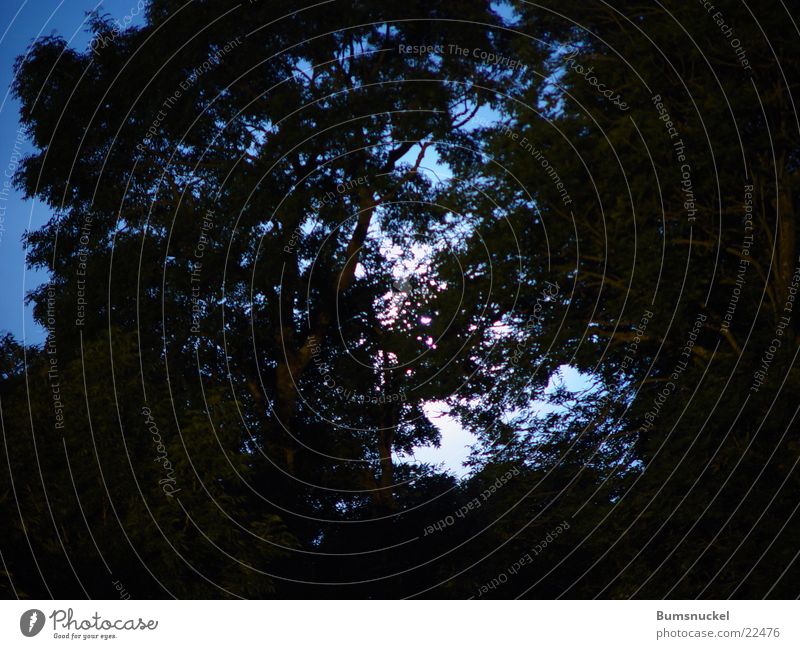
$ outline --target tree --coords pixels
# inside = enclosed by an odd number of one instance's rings
[[[796,528],[795,505],[788,496],[796,487],[795,408],[779,407],[798,381],[796,321],[793,304],[798,264],[796,241],[797,157],[796,81],[789,70],[797,54],[797,34],[785,29],[784,13],[725,3],[709,14],[702,4],[666,3],[656,10],[633,3],[557,3],[517,6],[519,32],[550,37],[554,52],[543,70],[532,70],[525,90],[508,98],[501,109],[508,126],[487,134],[481,156],[474,156],[463,174],[493,188],[492,201],[508,207],[530,246],[542,252],[524,257],[529,278],[568,276],[566,318],[541,320],[548,363],[569,365],[585,374],[592,386],[576,395],[553,393],[566,408],[556,415],[520,422],[508,432],[516,458],[549,458],[549,467],[579,460],[569,484],[578,485],[586,467],[596,467],[601,481],[578,497],[601,515],[594,519],[583,505],[570,550],[514,593],[581,596],[789,596],[798,567],[784,536]],[[505,370],[501,373],[509,400],[520,394],[521,382]],[[558,455],[530,451],[530,439],[544,439]],[[535,367],[542,350],[529,347],[525,360]],[[520,413],[532,396],[524,394],[514,405]],[[529,44],[521,37],[516,52],[522,58]],[[479,246],[502,247],[502,238]]]
[[[449,389],[435,358],[406,373],[402,361],[431,351],[420,317],[427,305],[389,294],[398,272],[386,246],[410,246],[449,217],[436,203],[437,186],[419,171],[427,152],[452,140],[464,145],[472,137],[462,128],[480,108],[497,100],[480,86],[509,77],[476,59],[403,52],[407,44],[432,43],[436,49],[462,38],[489,51],[497,37],[487,27],[496,17],[486,3],[464,3],[457,24],[440,26],[441,11],[418,2],[401,9],[373,3],[354,4],[345,17],[325,6],[299,9],[292,3],[262,3],[238,9],[213,1],[183,10],[178,2],[152,2],[145,27],[119,32],[103,16],[93,16],[94,46],[85,52],[71,51],[59,37],[42,39],[18,65],[16,92],[22,103],[22,121],[39,150],[23,164],[18,184],[53,207],[53,220],[28,238],[30,264],[50,270],[52,281],[30,296],[40,323],[56,314],[46,346],[57,350],[58,364],[78,363],[94,345],[92,372],[79,365],[61,397],[70,413],[62,435],[86,438],[89,412],[81,413],[82,376],[89,396],[103,397],[104,437],[126,441],[135,429],[147,441],[128,471],[160,497],[171,523],[239,562],[241,545],[292,552],[294,544],[277,542],[273,521],[283,521],[302,548],[314,547],[345,519],[392,516],[403,484],[426,481],[427,468],[397,470],[391,453],[438,441],[438,432],[422,411],[422,404]],[[158,480],[141,478],[139,462],[154,470],[148,427],[157,429],[182,495],[164,498]],[[388,301],[394,300],[400,327],[385,322]],[[192,512],[185,503],[189,495],[212,501]],[[262,30],[242,34],[243,11]],[[418,277],[423,293],[431,292],[432,271]],[[259,569],[270,553],[242,566]],[[170,562],[170,574],[185,574],[187,570]],[[153,527],[136,517],[137,527],[150,533]],[[221,516],[230,527],[213,528]],[[123,383],[116,374],[130,367]]]
[[[731,4],[720,11],[739,34],[759,19],[741,52],[702,5],[562,2],[495,6],[485,1],[347,5],[152,1],[143,26],[120,31],[105,16],[92,16],[93,46],[79,53],[58,36],[39,40],[17,66],[21,119],[36,147],[15,178],[20,188],[51,206],[53,219],[27,237],[30,264],[49,270],[52,280],[29,296],[49,336],[42,348],[20,348],[10,338],[0,387],[9,471],[0,505],[13,522],[12,543],[2,545],[10,593],[96,596],[121,580],[134,596],[465,597],[786,596],[797,570],[788,533],[795,528],[794,412],[774,409],[774,400],[797,384],[793,303],[796,273],[797,125],[787,64],[798,52],[780,14]],[[466,479],[398,458],[441,438],[425,407],[439,401],[477,438]],[[692,44],[675,52],[676,37]]]

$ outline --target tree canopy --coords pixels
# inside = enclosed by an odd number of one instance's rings
[[[134,597],[796,597],[797,407],[787,397],[799,389],[796,296],[800,275],[795,216],[798,199],[797,30],[786,9],[725,2],[711,12],[702,3],[508,2],[252,2],[151,0],[142,25],[119,29],[110,16],[92,14],[90,47],[74,50],[59,35],[40,39],[17,61],[14,92],[22,104],[20,119],[35,148],[14,178],[18,187],[53,211],[48,224],[26,235],[29,265],[47,270],[51,279],[28,296],[47,341],[36,347],[3,337],[0,403],[3,435],[4,593],[32,597],[108,597],[119,580]],[[475,438],[466,475],[412,459],[414,450],[442,442],[430,404],[441,404]]]

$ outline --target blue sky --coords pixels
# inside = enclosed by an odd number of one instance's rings
[[[36,37],[58,33],[78,49],[86,48],[90,39],[85,26],[86,13],[96,8],[113,19],[122,20],[136,11],[137,0],[3,0],[0,9],[0,135],[0,237],[0,332],[10,331],[20,340],[29,343],[41,343],[44,339],[44,331],[34,323],[29,313],[24,307],[24,294],[45,280],[46,274],[25,269],[22,237],[25,230],[37,228],[50,218],[49,208],[37,201],[25,201],[14,188],[3,193],[3,184],[14,169],[20,153],[24,154],[30,151],[28,144],[20,141],[18,119],[19,103],[11,96],[9,88],[13,80],[13,64],[16,57],[24,53]]]

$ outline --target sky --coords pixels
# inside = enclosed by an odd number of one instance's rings
[[[4,184],[15,170],[20,158],[32,150],[19,129],[19,104],[10,94],[10,86],[13,80],[13,65],[17,56],[24,55],[34,38],[58,33],[75,47],[83,51],[91,40],[85,24],[86,12],[96,9],[121,22],[128,16],[136,24],[137,0],[3,0],[0,4],[0,114],[0,333],[10,331],[19,341],[37,345],[45,340],[44,330],[34,323],[29,310],[24,307],[24,295],[47,279],[46,274],[26,269],[22,237],[25,231],[35,229],[48,221],[51,215],[50,209],[38,201],[25,201],[17,190]]]

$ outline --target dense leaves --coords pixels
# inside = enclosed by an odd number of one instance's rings
[[[4,337],[0,388],[4,441],[0,507],[8,522],[2,545],[8,595],[108,597],[118,579],[134,597],[796,596],[797,411],[785,398],[798,389],[795,293],[799,251],[795,242],[799,130],[795,109],[798,42],[781,11],[729,3],[722,10],[746,49],[746,64],[702,3],[644,6],[632,2],[422,3],[153,2],[144,26],[118,32],[107,17],[93,16],[93,47],[77,52],[58,36],[39,40],[17,65],[21,120],[36,147],[15,178],[19,187],[52,208],[51,222],[28,235],[29,264],[49,270],[51,281],[29,295],[48,337],[43,346],[24,348]],[[440,443],[442,434],[428,413],[436,402],[477,438],[466,477],[408,460],[414,449]],[[775,337],[782,341],[766,372],[756,375]]]

